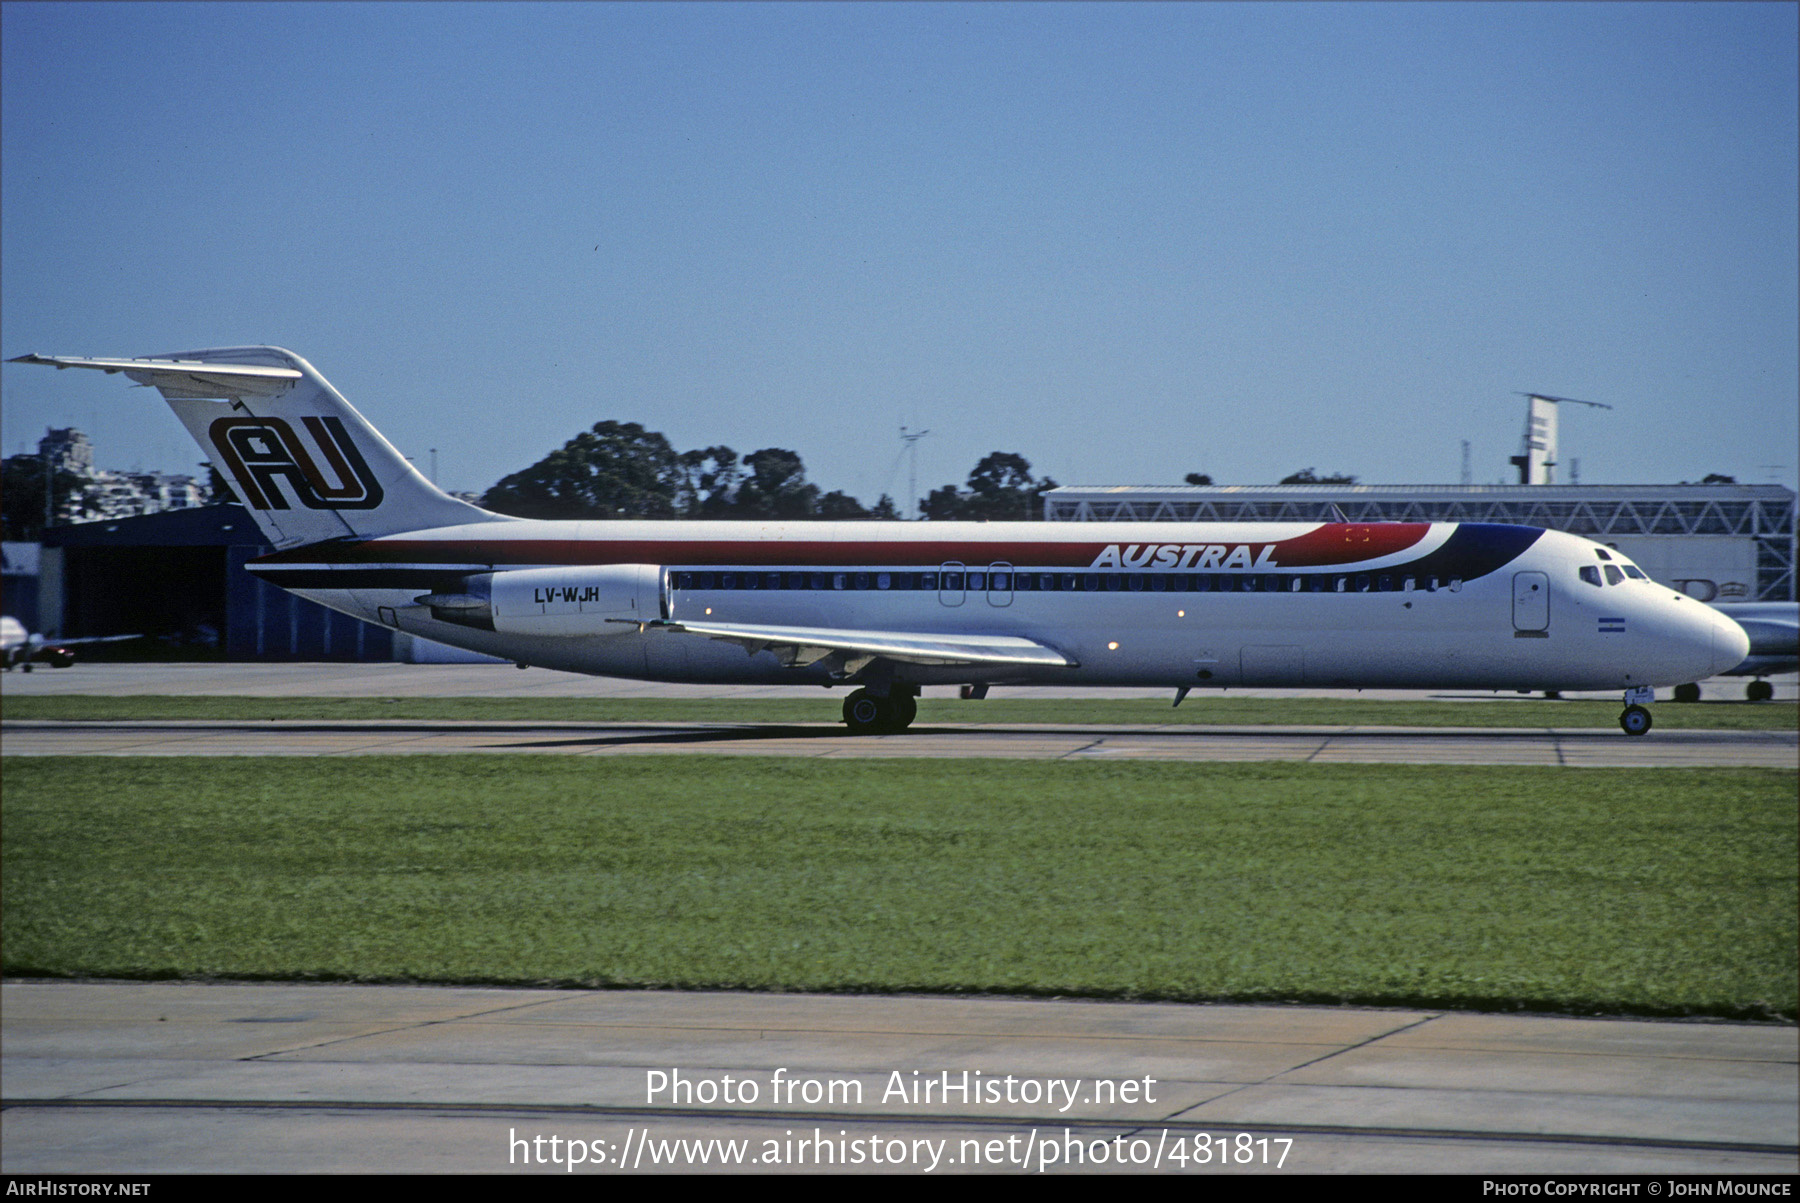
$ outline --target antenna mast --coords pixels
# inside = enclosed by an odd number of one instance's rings
[[[918,514],[918,503],[916,477],[916,454],[918,441],[930,433],[928,429],[909,432],[905,425],[900,426],[900,436],[904,443],[903,452],[909,455],[909,519],[916,519]]]

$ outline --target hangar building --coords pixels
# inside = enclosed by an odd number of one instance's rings
[[[228,660],[390,660],[394,652],[391,632],[334,612],[267,584],[243,569],[244,563],[272,551],[243,507],[230,504],[46,528],[38,565],[38,617],[43,629],[64,637],[143,633],[186,646],[215,648]]]
[[[1594,539],[1624,552],[1655,579],[1703,601],[1795,601],[1796,493],[1778,485],[1317,485],[1060,487],[1043,494],[1046,521],[1314,522],[1339,520],[1333,506],[1350,522],[1459,521],[1516,524],[1559,530]]]

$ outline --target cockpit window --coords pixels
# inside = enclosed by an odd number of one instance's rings
[[[1601,586],[1600,571],[1597,567],[1590,565],[1579,567],[1579,575],[1581,580],[1595,587]]]
[[[1623,569],[1626,575],[1632,579],[1643,580],[1649,579],[1645,573],[1634,565],[1626,564]]]
[[[1616,585],[1622,582],[1624,575],[1620,568],[1610,563],[1604,566],[1604,571],[1609,585]]]
[[[1611,560],[1611,556],[1607,550],[1602,548],[1595,548],[1595,554],[1600,560],[1607,561]]]

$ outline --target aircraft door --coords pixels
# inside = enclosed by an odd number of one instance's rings
[[[953,607],[960,606],[965,602],[967,583],[966,565],[958,560],[941,563],[939,574],[939,600],[942,605]]]
[[[987,599],[990,606],[1001,607],[1011,606],[1013,599],[1013,583],[1014,577],[1013,566],[1008,562],[994,562],[989,565],[987,577]]]
[[[1513,621],[1516,632],[1547,632],[1549,621],[1549,589],[1548,576],[1542,572],[1517,572],[1513,579]]]

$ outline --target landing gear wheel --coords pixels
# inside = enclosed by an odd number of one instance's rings
[[[1750,701],[1767,701],[1773,698],[1774,690],[1771,682],[1764,680],[1754,680],[1746,686],[1746,698]]]
[[[1698,683],[1687,683],[1675,687],[1673,694],[1673,700],[1682,703],[1690,703],[1699,702],[1701,695],[1701,691]]]
[[[1626,707],[1619,720],[1622,730],[1629,736],[1642,736],[1652,728],[1652,718],[1650,712],[1642,706],[1632,705]]]
[[[878,698],[863,689],[858,689],[845,698],[842,710],[843,719],[851,734],[859,735],[878,734],[893,729],[895,712],[892,698]]]
[[[896,731],[905,730],[915,719],[917,712],[917,699],[909,695],[899,695],[890,698],[894,710],[892,728]]]

